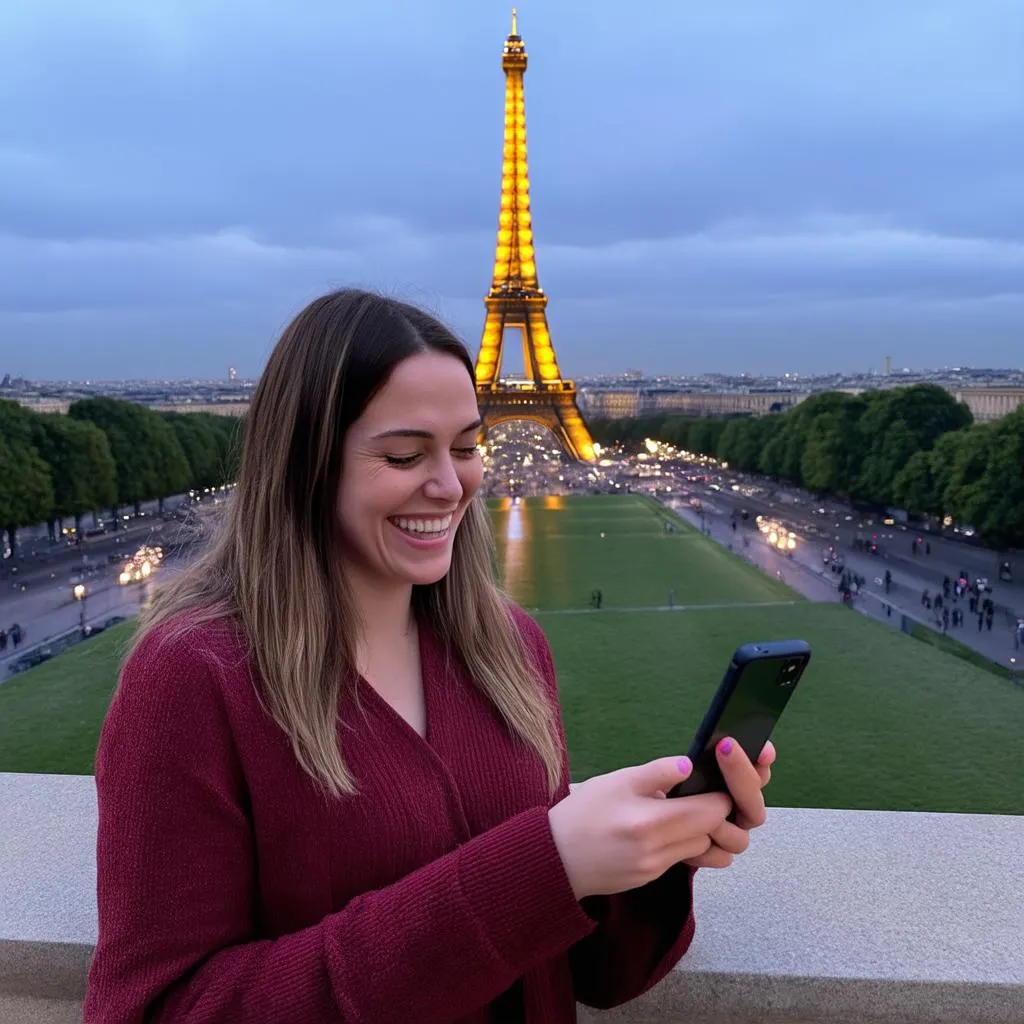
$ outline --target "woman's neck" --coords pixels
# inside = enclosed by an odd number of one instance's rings
[[[384,586],[374,581],[361,578],[354,573],[350,577],[351,592],[357,606],[362,624],[362,636],[360,646],[370,651],[400,644],[412,634],[415,624],[411,603],[412,585]]]

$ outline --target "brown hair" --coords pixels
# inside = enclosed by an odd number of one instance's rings
[[[344,579],[336,507],[345,434],[401,361],[423,351],[443,352],[459,360],[473,378],[474,364],[464,345],[435,318],[411,305],[363,291],[343,290],[316,299],[294,318],[274,348],[249,407],[237,484],[206,551],[156,593],[151,608],[143,615],[133,650],[151,629],[178,616],[174,629],[227,618],[239,627],[250,652],[265,708],[288,736],[301,767],[333,795],[358,792],[339,743],[337,723],[341,686],[352,685],[360,614]],[[546,768],[552,794],[561,780],[561,757],[552,708],[494,572],[494,546],[489,518],[480,497],[470,503],[455,536],[450,572],[435,584],[413,588],[414,609],[500,712],[511,731],[536,752]]]

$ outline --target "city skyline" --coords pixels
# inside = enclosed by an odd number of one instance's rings
[[[1024,145],[1016,128],[1024,115],[1024,74],[1011,45],[1024,10],[999,0],[972,9],[942,0],[908,11],[873,2],[824,14],[804,1],[690,10],[667,2],[637,15],[596,0],[568,11],[521,3],[519,21],[531,55],[526,97],[540,282],[549,295],[553,339],[566,375],[608,374],[636,364],[652,375],[696,373],[863,372],[890,356],[900,365],[1013,365],[1024,317]],[[168,379],[257,375],[280,329],[305,301],[329,287],[362,283],[438,310],[476,352],[493,248],[500,166],[502,76],[498,62],[510,6],[437,2],[428,11],[395,0],[355,11],[316,1],[299,17],[259,2],[248,6],[244,23],[195,3],[136,6],[109,0],[82,9],[54,0],[7,14],[0,49],[6,68],[7,141],[0,145],[0,370],[36,379]]]

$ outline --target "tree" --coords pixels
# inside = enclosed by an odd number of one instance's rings
[[[893,499],[893,486],[897,476],[915,453],[930,450],[942,435],[969,426],[972,418],[968,408],[944,389],[934,384],[921,384],[910,387],[873,392],[866,396],[864,413],[860,421],[860,430],[866,452],[857,488],[858,496],[879,504],[889,504]]]
[[[951,469],[943,497],[943,505],[947,513],[960,523],[978,525],[975,521],[976,516],[984,511],[987,489],[983,483],[995,437],[991,423],[975,426],[962,432],[959,443],[956,447]]]
[[[921,517],[927,515],[942,516],[941,498],[932,469],[932,452],[920,450],[916,452],[908,459],[906,464],[898,473],[893,483],[892,490],[894,502],[915,516]]]
[[[106,434],[117,470],[118,502],[134,505],[137,512],[142,501],[159,499],[188,488],[190,468],[173,428],[154,411],[133,403],[105,397],[99,397],[73,402],[68,415],[74,419],[91,421]]]
[[[975,522],[987,542],[998,548],[1024,547],[1024,408],[1018,408],[1014,413],[994,422],[987,466],[979,490],[980,505],[975,514]]]
[[[202,413],[192,414],[164,413],[163,417],[170,424],[176,435],[190,467],[189,486],[197,488],[218,487],[234,479],[232,455],[239,427],[238,421],[230,417]]]
[[[0,399],[0,529],[6,530],[11,550],[16,546],[16,532],[19,527],[32,525],[49,519],[54,502],[53,483],[49,467],[33,444],[32,413],[16,402]]]
[[[189,487],[192,474],[190,466],[174,428],[156,412],[145,409],[143,418],[145,442],[151,449],[156,460],[156,470],[155,489],[144,497],[159,500],[159,511],[163,512],[163,502],[166,497],[186,491]],[[138,514],[140,501],[136,498],[135,509]]]
[[[941,435],[929,455],[929,466],[933,482],[936,510],[935,515],[944,516],[951,513],[950,498],[950,489],[954,466],[958,459],[958,454],[972,428],[964,428]]]
[[[914,455],[926,453],[927,449],[922,447],[905,421],[897,419],[886,427],[884,433],[875,439],[863,460],[855,488],[858,496],[879,505],[889,505],[893,500],[894,483],[899,473]]]
[[[848,438],[849,448],[844,450],[843,466],[833,474],[837,480],[849,480],[861,457],[860,447],[856,442],[853,434],[848,432],[845,424],[859,419],[865,404],[863,399],[838,392],[824,392],[810,397],[782,416],[782,424],[767,442],[761,454],[760,469],[766,474],[797,485],[804,485],[803,458],[817,419],[827,416],[838,417],[827,421],[835,430],[843,423],[842,429]],[[816,449],[808,465],[816,467],[822,451],[832,446],[825,441],[824,427],[816,432]]]
[[[740,456],[743,449],[746,436],[745,427],[752,420],[735,418],[727,423],[719,440],[718,450],[716,454],[718,459],[737,469],[743,468],[740,464]]]
[[[74,516],[76,531],[81,529],[81,517],[88,512],[114,505],[117,499],[116,467],[106,435],[91,422],[77,420],[58,414],[34,415],[34,434],[38,451],[49,465],[53,480],[54,502],[49,519],[51,540],[55,537],[54,521],[67,516]]]
[[[860,450],[857,422],[859,407],[852,402],[836,406],[833,410],[816,415],[810,423],[809,432],[801,460],[801,474],[804,484],[816,493],[849,495],[856,477]]]
[[[716,455],[720,439],[724,431],[726,425],[724,420],[703,418],[692,421],[688,431],[688,441],[687,448],[692,452],[713,457]]]
[[[719,440],[718,458],[731,466],[743,472],[753,472],[758,469],[762,452],[767,444],[784,422],[783,417],[776,415],[771,416],[736,418],[728,421]]]
[[[949,509],[956,520],[975,526],[986,541],[997,547],[1024,546],[1024,410],[1018,409],[1015,413],[989,424],[976,426],[964,432],[953,467],[949,487]]]
[[[16,439],[9,440],[0,433],[0,528],[7,531],[10,547],[15,550],[17,527],[33,525],[47,519],[54,504],[54,493],[49,467],[32,446],[18,443]]]

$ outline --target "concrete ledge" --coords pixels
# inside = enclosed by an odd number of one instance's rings
[[[697,938],[678,969],[650,994],[614,1011],[581,1010],[581,1021],[592,1024],[687,1022],[691,1024],[873,1024],[878,1021],[905,1024],[1020,1024],[1024,1019],[1024,957],[1020,954],[1024,923],[1024,817],[776,808],[754,838],[751,851],[726,872],[701,871],[697,880]],[[0,774],[0,1021],[60,1022],[77,1019],[95,928],[95,792],[91,777]]]

